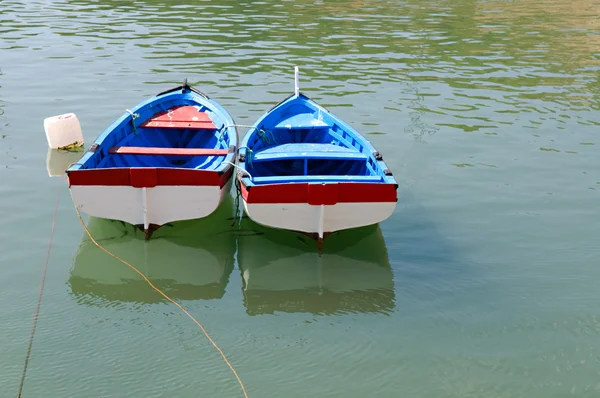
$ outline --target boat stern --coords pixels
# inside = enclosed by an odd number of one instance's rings
[[[342,230],[380,223],[393,215],[397,201],[397,184],[375,183],[295,183],[260,185],[246,185],[242,177],[241,190],[245,210],[249,217],[258,223],[267,226],[304,232],[312,235],[322,240],[327,234]]]
[[[91,216],[122,221],[138,226],[148,233],[160,226],[170,222],[183,220],[203,218],[214,212],[230,191],[231,186],[232,166],[226,172],[221,173],[215,171],[144,168],[100,169],[92,170],[70,171],[68,177],[72,200],[79,210]]]

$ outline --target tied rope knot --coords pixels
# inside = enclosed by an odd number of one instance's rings
[[[136,135],[138,134],[136,125],[135,124],[135,120],[141,116],[137,113],[133,113],[131,110],[127,109],[126,108],[126,112],[130,114],[132,118],[132,124],[134,132]]]
[[[277,142],[272,132],[269,130],[260,129],[257,133],[263,142],[267,145],[271,143],[271,139],[273,144],[277,144]]]

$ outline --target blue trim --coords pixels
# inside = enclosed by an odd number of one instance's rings
[[[252,181],[256,184],[271,183],[279,184],[286,183],[292,183],[299,182],[297,183],[314,182],[367,182],[371,183],[382,182],[383,178],[377,175],[362,176],[344,175],[324,175],[306,176],[280,176],[258,177],[253,177]],[[245,180],[249,179],[247,176]]]

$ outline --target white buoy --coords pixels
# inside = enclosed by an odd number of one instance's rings
[[[300,95],[299,94],[299,70],[298,66],[295,66],[295,91],[294,91],[296,96]]]
[[[73,113],[68,113],[47,118],[44,121],[44,127],[49,147],[53,149],[71,149],[83,146],[84,142],[81,126],[77,116]]]

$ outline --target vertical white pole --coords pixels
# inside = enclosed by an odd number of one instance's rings
[[[295,95],[298,96],[299,92],[299,71],[298,66],[295,66]]]

